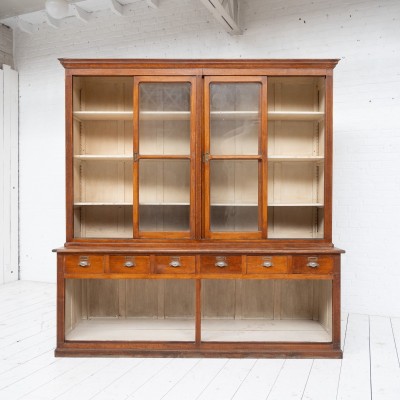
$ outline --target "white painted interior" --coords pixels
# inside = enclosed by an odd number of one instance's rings
[[[241,36],[229,36],[198,0],[161,0],[158,9],[150,9],[146,1],[136,1],[129,6],[132,11],[122,18],[107,10],[97,12],[91,22],[86,24],[75,17],[62,22],[59,29],[54,29],[45,23],[38,24],[31,35],[15,29],[15,63],[20,75],[20,156],[21,278],[42,281],[56,281],[55,257],[49,250],[63,244],[65,237],[64,102],[63,69],[56,59],[60,57],[188,58],[341,58],[334,77],[334,196],[333,235],[335,244],[347,250],[343,258],[342,298],[344,311],[400,316],[400,302],[398,298],[400,271],[396,262],[400,223],[399,198],[400,120],[397,115],[400,108],[400,22],[400,2],[396,0],[316,0],[312,2],[301,0],[245,0],[240,2],[240,24],[245,33]]]

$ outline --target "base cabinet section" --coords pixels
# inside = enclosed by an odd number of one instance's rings
[[[242,356],[246,354],[259,357],[282,356],[304,356],[305,349],[299,350],[299,344],[308,348],[310,357],[341,357],[340,348],[334,347],[334,314],[334,286],[331,279],[215,279],[209,278],[165,279],[161,278],[135,279],[132,274],[128,279],[69,278],[60,280],[65,295],[58,321],[63,324],[62,340],[58,342],[57,355],[81,354],[102,355],[142,355],[146,352],[166,351],[168,355],[185,356]]]

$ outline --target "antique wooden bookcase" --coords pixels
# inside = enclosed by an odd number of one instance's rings
[[[340,250],[332,245],[332,78],[336,60],[105,60],[61,59],[66,71],[66,244],[57,250],[58,274],[58,327],[56,356],[97,355],[247,357],[341,357],[340,340]]]

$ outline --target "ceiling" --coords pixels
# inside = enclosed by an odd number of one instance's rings
[[[46,0],[0,0],[0,19],[4,19],[10,17],[21,15],[36,11],[43,10],[44,6]],[[80,0],[66,0],[70,3],[75,3]]]

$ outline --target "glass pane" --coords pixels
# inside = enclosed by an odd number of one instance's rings
[[[190,155],[190,124],[191,106],[190,102],[191,92],[191,83],[173,83],[141,83],[139,86],[139,150],[140,154],[155,155]]]
[[[202,305],[201,337],[202,341],[225,342],[332,342],[332,319],[329,305],[332,300],[332,281],[302,280],[249,280],[219,280],[203,280],[201,285]],[[320,293],[317,297],[313,293]]]
[[[212,160],[210,163],[210,221],[211,231],[217,231],[221,232],[228,231],[235,232],[254,231],[258,231],[258,161],[218,160]]]
[[[65,287],[65,331],[66,339],[73,341],[87,340],[110,341],[195,341],[195,281],[182,279],[176,280],[157,280],[135,279],[120,280],[94,279],[67,279]]]
[[[189,231],[190,215],[190,160],[140,160],[139,165],[139,228],[143,231]]]
[[[253,155],[258,154],[258,141],[261,115],[260,114],[260,96],[261,84],[257,83],[214,83],[210,85],[210,152],[214,155]]]
[[[73,81],[73,141],[74,163],[74,237],[101,238],[129,238],[133,237],[132,210],[133,201],[132,194],[133,141],[133,78],[119,77],[75,77]]]
[[[317,77],[286,77],[282,78],[269,78],[268,83],[268,156],[269,160],[268,193],[268,238],[323,238],[324,202],[324,169],[325,117],[325,79]]]

